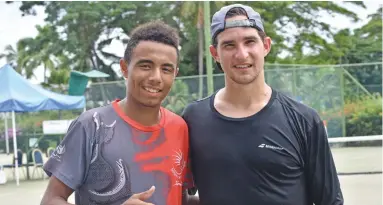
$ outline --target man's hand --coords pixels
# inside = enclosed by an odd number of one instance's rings
[[[145,202],[145,200],[149,199],[153,194],[155,190],[155,188],[153,185],[149,190],[136,194],[134,194],[126,201],[121,205],[153,205],[155,204]]]

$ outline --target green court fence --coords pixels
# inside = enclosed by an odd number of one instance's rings
[[[267,83],[277,90],[284,93],[301,102],[316,109],[326,122],[329,135],[331,137],[366,135],[365,133],[352,133],[348,132],[347,121],[357,120],[351,117],[365,111],[362,109],[373,109],[358,106],[361,104],[372,103],[377,110],[368,116],[358,116],[366,118],[364,121],[375,120],[367,129],[373,129],[372,134],[381,134],[382,122],[376,119],[381,119],[382,69],[382,63],[367,63],[363,64],[335,65],[285,65],[267,64],[265,71],[265,76]],[[186,105],[195,100],[208,96],[207,89],[207,80],[206,76],[187,76],[185,77],[178,77],[163,105],[176,113],[180,114]],[[126,91],[124,81],[115,81],[104,83],[95,83],[91,85],[86,94],[87,104],[87,109],[107,104],[117,98],[124,98]],[[214,80],[214,89],[217,90],[224,86],[224,74],[217,74],[213,76]],[[104,95],[101,89],[105,90]],[[202,89],[198,86],[202,84]]]

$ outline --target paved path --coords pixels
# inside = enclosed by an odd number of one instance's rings
[[[333,148],[332,151],[334,158],[335,163],[337,167],[337,171],[340,173],[344,173],[367,172],[382,172],[382,147],[352,147],[348,148]]]
[[[382,174],[373,174],[371,175],[362,175],[340,176],[341,184],[345,200],[345,205],[382,205]],[[13,183],[5,185],[0,185],[0,199],[1,205],[38,205],[41,199],[48,181],[46,180],[40,180],[38,181],[28,181],[24,182],[18,187]],[[75,203],[72,195],[69,202]]]

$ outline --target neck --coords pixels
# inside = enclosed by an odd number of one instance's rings
[[[123,110],[124,114],[136,122],[145,126],[152,126],[158,124],[161,118],[160,107],[160,106],[155,107],[151,107],[145,106],[137,102],[133,99],[129,97],[127,97],[118,103],[121,109]]]
[[[222,89],[222,98],[224,101],[236,106],[237,107],[241,107],[246,108],[254,104],[258,104],[269,100],[272,91],[270,86],[265,83],[263,71],[258,76],[252,83],[244,85],[233,82],[231,79],[225,78],[225,88]]]

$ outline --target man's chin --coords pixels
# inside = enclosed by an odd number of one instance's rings
[[[148,101],[144,102],[141,102],[141,103],[144,107],[153,108],[157,108],[161,106],[161,101]]]

